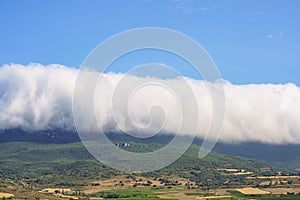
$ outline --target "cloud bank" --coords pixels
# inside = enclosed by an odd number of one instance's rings
[[[60,129],[75,130],[72,111],[72,98],[78,70],[73,68],[60,65],[53,65],[45,66],[38,64],[31,64],[27,66],[11,64],[0,67],[0,130],[20,128],[26,131],[53,130]],[[230,143],[250,141],[279,144],[285,144],[289,143],[300,144],[300,105],[300,88],[293,84],[264,84],[234,85],[228,82],[224,82],[224,87],[226,98],[226,115],[224,121],[224,126],[220,137],[221,141]],[[164,123],[163,132],[176,134],[180,118],[180,109],[178,102],[174,96],[163,88],[155,86],[148,86],[136,92],[134,97],[128,100],[128,108],[123,108],[124,100],[120,99],[113,101],[116,105],[113,110],[111,106],[111,100],[114,94],[114,90],[124,74],[107,73],[103,75],[100,91],[96,91],[95,102],[95,111],[103,129],[107,131],[115,131],[124,130],[131,133],[147,135]],[[197,133],[198,137],[204,137],[210,124],[212,107],[209,93],[205,81],[179,78],[170,80],[163,80],[179,88],[186,79],[195,93],[197,101],[200,120],[200,125]],[[156,81],[155,78],[136,77],[131,76],[129,80],[133,83],[138,83],[145,79]],[[87,119],[87,130],[96,128],[99,124],[90,124]],[[178,134],[189,134],[187,129]],[[187,100],[183,98],[180,103],[184,104]],[[157,105],[163,105],[163,111]],[[139,131],[141,127],[147,131]],[[181,117],[189,118],[189,115]]]

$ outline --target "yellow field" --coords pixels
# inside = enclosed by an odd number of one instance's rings
[[[64,192],[65,193],[71,193],[71,189],[67,188],[46,188],[41,191],[39,192],[46,193],[55,193],[55,191],[58,191],[60,193]]]
[[[0,192],[0,198],[4,198],[3,197],[7,198],[14,197],[14,195],[13,194]]]
[[[238,169],[235,169],[223,168],[219,168],[216,170],[221,171],[234,172],[238,172],[242,170]]]
[[[245,177],[248,179],[296,179],[300,178],[300,176],[259,176],[255,177]]]
[[[233,196],[208,196],[204,197],[196,197],[199,199],[204,200],[211,199],[224,198],[230,198]]]
[[[287,194],[288,192],[291,193],[300,193],[300,188],[267,188],[264,190],[271,192],[273,194],[279,195],[282,194]]]
[[[168,193],[163,195],[159,195],[160,198],[169,198],[183,200],[197,200],[198,198],[197,196],[187,195],[186,196],[185,192],[170,192]]]
[[[258,185],[265,186],[272,184],[272,181],[264,181],[262,182]]]
[[[236,176],[241,175],[251,175],[254,173],[252,172],[235,172],[237,173],[232,173],[232,175],[238,175]]]
[[[236,190],[243,194],[248,195],[257,195],[270,194],[270,192],[262,190],[257,188],[253,188],[249,187],[250,188],[246,188],[236,189]]]

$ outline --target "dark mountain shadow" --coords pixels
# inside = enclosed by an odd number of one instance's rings
[[[1,130],[0,133],[0,143],[15,142],[24,142],[45,143],[59,143],[57,144],[68,143],[76,142],[80,141],[80,139],[77,133],[73,131],[57,130],[47,130],[35,132],[27,132],[21,129],[9,129],[5,130]]]

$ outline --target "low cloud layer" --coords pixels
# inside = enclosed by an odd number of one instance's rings
[[[75,130],[72,111],[72,97],[78,70],[60,65],[53,65],[45,66],[38,64],[32,64],[27,66],[12,64],[1,66],[0,71],[0,130],[18,128],[28,131],[51,130],[60,129]],[[267,143],[282,144],[291,143],[300,144],[300,105],[300,88],[291,83],[282,85],[266,84],[234,85],[228,82],[224,82],[224,86],[226,98],[226,113],[223,130],[220,137],[220,141],[231,143],[235,142],[254,141]],[[137,92],[131,100],[126,99],[129,109],[123,107],[124,102],[121,98],[113,102],[116,109],[112,113],[111,100],[115,88],[124,75],[110,73],[103,75],[103,81],[95,96],[95,109],[102,128],[108,131],[115,131],[124,130],[136,134],[146,134],[158,130],[154,129],[164,123],[163,132],[176,133],[180,119],[180,111],[177,100],[172,93],[168,93],[165,89],[155,86],[148,86]],[[196,96],[200,118],[200,126],[197,133],[198,137],[204,137],[210,124],[212,107],[209,93],[205,81],[178,78],[164,81],[180,89],[183,81],[187,81],[191,86]],[[133,83],[138,83],[145,79],[152,79],[131,76],[129,80]],[[90,124],[86,125],[91,129],[95,128],[99,124]],[[181,130],[178,134],[189,134],[188,130]],[[182,98],[180,103],[184,105],[187,99]],[[159,109],[160,104],[164,109]],[[189,118],[189,115],[181,117]],[[157,80],[153,78],[153,83]]]

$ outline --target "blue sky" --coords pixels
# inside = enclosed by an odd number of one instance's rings
[[[122,31],[134,28],[153,26],[173,29],[190,36],[202,45],[209,53],[219,68],[223,78],[237,84],[258,83],[280,83],[293,82],[300,86],[300,1],[294,0],[258,0],[246,1],[230,0],[204,1],[168,0],[162,1],[156,0],[126,1],[117,0],[97,1],[46,1],[30,0],[26,1],[2,0],[0,4],[0,65],[11,63],[27,64],[34,62],[44,64],[57,63],[78,68],[89,52],[99,43],[109,37]],[[193,72],[186,69],[186,75],[193,77]]]

